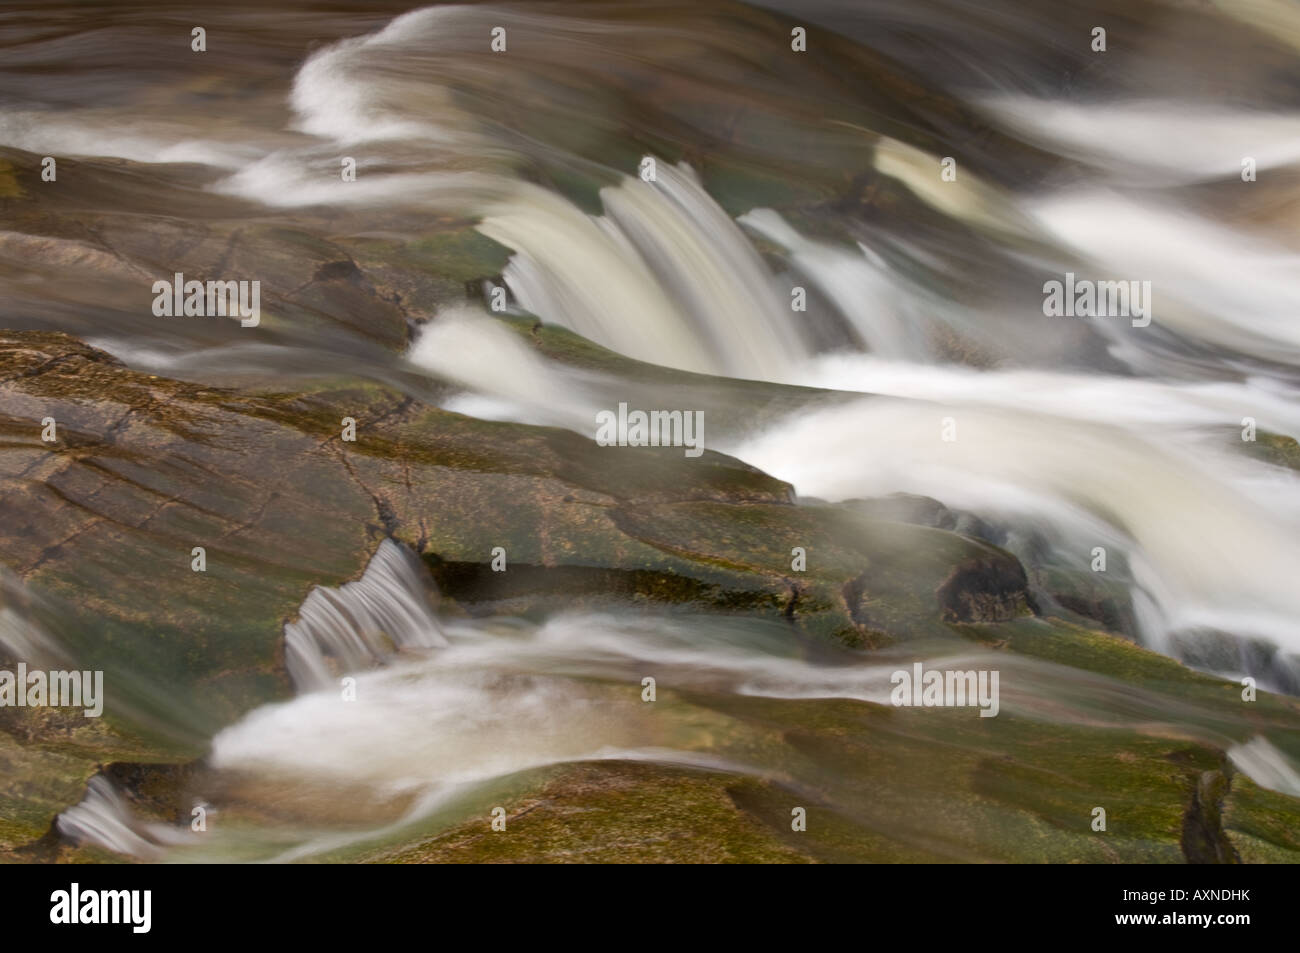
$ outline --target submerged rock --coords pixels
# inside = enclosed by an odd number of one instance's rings
[[[1102,633],[1036,617],[1025,569],[1014,556],[987,542],[856,505],[798,504],[787,484],[712,450],[693,460],[672,448],[604,448],[570,431],[466,418],[373,383],[344,379],[305,383],[292,393],[239,392],[148,375],[64,334],[0,332],[0,558],[33,596],[61,609],[60,639],[79,667],[106,671],[106,716],[67,744],[60,721],[8,716],[0,726],[0,752],[16,770],[0,792],[8,827],[0,828],[0,848],[25,848],[28,859],[95,859],[97,848],[68,848],[52,818],[82,801],[100,763],[132,764],[111,772],[124,803],[147,815],[122,824],[136,832],[182,817],[187,798],[228,790],[206,770],[148,766],[193,761],[215,732],[255,706],[290,694],[285,635],[308,622],[313,588],[355,580],[380,546],[404,546],[443,594],[442,614],[545,616],[563,610],[606,607],[704,610],[767,617],[827,646],[986,645],[1119,679],[1232,718],[1232,687]],[[1210,745],[1166,784],[1169,739],[1020,722],[1014,731],[990,733],[980,720],[897,712],[861,701],[739,701],[699,696],[691,704],[746,714],[726,731],[732,745],[772,744],[758,724],[780,724],[791,773],[817,764],[840,784],[852,815],[799,842],[770,816],[792,796],[778,784],[666,769],[575,769],[522,785],[540,799],[524,856],[573,860],[615,829],[596,823],[568,836],[553,804],[602,805],[632,784],[652,815],[674,791],[732,832],[708,846],[654,836],[630,855],[650,859],[900,859],[917,856],[916,829],[882,832],[904,816],[919,824],[935,809],[917,791],[963,806],[958,827],[970,832],[992,799],[1004,821],[982,836],[931,844],[926,856],[953,859],[1102,859],[1111,847],[1064,831],[1079,805],[1110,785],[1116,746],[1137,765],[1121,804],[1157,799],[1126,833],[1117,857],[1172,860],[1208,858],[1213,845],[1248,829],[1250,854],[1281,856],[1292,849],[1270,819],[1291,809],[1285,795],[1227,787],[1213,816],[1196,785],[1206,771],[1229,771]],[[378,849],[375,859],[488,859],[487,844],[456,828]],[[968,732],[961,769],[882,782],[879,763],[920,766],[913,749],[922,726],[933,732],[933,758],[952,757],[951,732]],[[1271,736],[1300,719],[1295,707],[1261,695],[1256,723]],[[1062,771],[1077,779],[1076,799],[1052,795]],[[1042,766],[1044,744],[1075,753],[1051,769]],[[848,794],[858,782],[885,798],[873,808]],[[377,615],[371,629],[400,648],[403,636]],[[262,815],[233,791],[230,809]],[[356,420],[356,442],[343,440],[344,416]],[[870,767],[860,778],[845,767],[863,756]],[[326,655],[362,665],[336,645]],[[366,657],[384,661],[375,641]]]
[[[423,555],[450,597],[472,611],[540,613],[572,603],[637,601],[764,611],[851,639],[859,629],[838,590],[867,571],[864,591],[889,602],[880,624],[894,638],[938,630],[942,608],[935,592],[954,567],[987,548],[949,533],[873,522],[826,507],[795,507],[789,486],[733,459],[710,451],[695,461],[667,448],[603,448],[569,431],[464,418],[372,384],[335,380],[292,394],[237,393],[143,374],[63,334],[8,331],[0,336],[0,399],[4,406],[2,559],[35,591],[62,599],[82,617],[71,647],[91,664],[164,686],[174,704],[128,689],[116,701],[184,738],[195,738],[287,688],[279,632],[313,584],[334,585],[356,576],[382,539],[389,536]],[[806,575],[791,571],[791,551],[798,545],[811,555]],[[357,421],[356,442],[340,439],[344,416]],[[490,571],[496,548],[503,549],[509,572]],[[53,441],[41,440],[45,419],[54,420]],[[195,547],[203,549],[203,572],[195,571]]]

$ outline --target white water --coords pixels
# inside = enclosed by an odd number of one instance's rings
[[[1013,134],[1086,164],[1082,179],[1021,193],[990,184],[959,160],[956,182],[942,181],[935,152],[837,120],[827,126],[862,137],[864,161],[953,223],[976,231],[1025,287],[1002,287],[1007,306],[955,300],[916,276],[950,268],[941,246],[892,237],[891,260],[865,240],[850,244],[804,236],[772,209],[756,208],[733,222],[688,167],[659,162],[653,184],[611,169],[598,216],[517,174],[519,166],[556,159],[557,148],[529,140],[468,107],[460,89],[526,88],[560,63],[569,69],[613,57],[628,44],[676,58],[673,31],[477,6],[412,10],[376,32],[321,48],[299,68],[290,92],[291,127],[218,150],[181,119],[137,124],[112,137],[87,132],[91,119],[60,125],[26,113],[4,114],[0,139],[13,145],[157,161],[197,161],[233,171],[215,190],[281,208],[418,209],[473,217],[483,233],[514,250],[503,276],[516,306],[635,358],[689,370],[895,396],[786,420],[750,443],[723,447],[812,493],[833,498],[908,491],[989,513],[1032,516],[1051,528],[1055,547],[1084,561],[1094,545],[1117,546],[1129,562],[1147,640],[1171,651],[1170,633],[1199,626],[1264,636],[1295,651],[1300,603],[1288,583],[1297,566],[1300,495],[1294,475],[1245,456],[1233,439],[1247,416],[1268,432],[1300,434],[1297,254],[1264,229],[1216,220],[1211,207],[1178,186],[1209,183],[1240,188],[1240,156],[1254,156],[1264,176],[1292,172],[1300,158],[1300,118],[1284,112],[1239,110],[1190,100],[1050,101],[982,94],[978,105]],[[428,328],[410,356],[414,364],[466,388],[447,406],[479,415],[569,426],[589,436],[590,395],[572,372],[554,369],[467,311],[450,309]],[[1151,328],[1132,328],[1122,318],[1052,319],[1041,314],[1041,282],[1069,269],[1086,278],[1151,280],[1156,304]],[[790,311],[788,282],[771,273],[744,230],[782,248],[791,272],[820,295],[871,354],[816,354],[808,315]],[[321,594],[290,641],[295,679],[320,681],[324,657],[376,658],[374,645],[350,645],[317,616],[339,610]],[[1019,366],[1020,356],[1082,327],[1136,376]],[[981,326],[1018,329],[994,347],[995,367],[981,370],[937,365],[931,335],[944,328],[962,335]],[[466,48],[497,22],[522,27],[536,44],[499,61],[491,84]],[[342,152],[359,152],[361,174],[350,184],[320,172]],[[937,440],[938,419],[956,418],[962,436],[952,445]],[[599,103],[574,101],[557,108],[568,121],[592,108]],[[902,274],[900,252],[920,267]]]
[[[159,860],[170,848],[194,842],[195,838],[186,831],[165,824],[141,820],[132,811],[124,798],[106,777],[98,774],[89,781],[83,801],[59,814],[55,822],[60,833],[72,843],[90,844],[119,854],[144,860]]]
[[[506,420],[541,425],[562,426],[580,430],[594,419],[594,411],[601,403],[584,384],[578,371],[557,366],[542,359],[515,334],[479,310],[466,306],[443,309],[434,320],[424,326],[407,354],[414,367],[466,388],[441,404],[445,409],[483,419]]]
[[[708,353],[701,353],[685,317],[674,308],[669,289],[661,288],[649,265],[612,221],[587,215],[566,200],[542,190],[525,187],[508,201],[487,208],[479,230],[517,252],[503,274],[510,291],[523,308],[621,352],[653,361],[680,364],[685,370],[715,370]]]
[[[0,110],[0,143],[44,156],[112,156],[144,163],[193,163],[227,169],[237,169],[258,156],[260,150],[252,144],[232,143],[191,137],[195,131],[182,123],[154,121],[141,125],[131,116],[132,130],[124,133],[121,126],[105,122],[103,116],[93,113],[82,116],[64,114],[57,117],[48,114],[21,110]]]
[[[902,287],[898,278],[878,256],[874,256],[866,246],[859,244],[857,250],[847,250],[825,243],[806,239],[770,209],[756,209],[740,217],[739,222],[757,234],[785,248],[794,267],[807,276],[847,319],[873,355],[889,358],[917,357],[925,353],[923,340],[918,340],[923,327],[917,313],[919,302]],[[791,376],[788,362],[773,379],[788,380]],[[870,311],[862,306],[863,301],[872,302]]]
[[[734,451],[742,458],[792,483],[803,493],[836,500],[907,492],[933,496],[951,505],[985,513],[1027,513],[1054,524],[1080,570],[1089,568],[1093,546],[1128,548],[1138,585],[1160,610],[1160,619],[1147,618],[1147,637],[1168,651],[1168,633],[1176,629],[1205,626],[1239,634],[1264,635],[1293,652],[1300,651],[1300,594],[1288,583],[1300,562],[1300,541],[1295,522],[1296,477],[1279,471],[1270,476],[1212,444],[1149,437],[1106,420],[1081,421],[1034,410],[1031,390],[1014,410],[958,401],[931,404],[873,398],[798,416]],[[955,421],[956,440],[943,440],[944,418]],[[1251,484],[1264,491],[1254,498],[1242,491]],[[1271,496],[1288,507],[1282,512],[1267,504]]]
[[[247,792],[276,792],[285,809],[323,797],[332,803],[333,826],[282,831],[248,841],[253,832],[215,829],[201,843],[175,838],[210,859],[249,849],[281,863],[383,839],[442,811],[449,819],[484,786],[542,766],[607,759],[642,761],[780,778],[785,775],[766,763],[765,747],[743,739],[766,730],[694,699],[732,695],[776,699],[849,699],[889,705],[892,673],[911,667],[911,655],[887,652],[864,654],[831,650],[815,661],[782,623],[710,618],[569,614],[538,625],[511,620],[445,621],[438,628],[439,647],[403,659],[391,656],[377,669],[355,672],[356,699],[344,702],[335,686],[303,691],[293,700],[260,708],[214,737],[207,766]],[[927,658],[926,669],[963,671],[995,668],[1001,672],[1000,707],[1004,714],[1050,723],[1134,728],[1178,718],[1216,744],[1246,735],[1246,726],[1201,717],[1193,706],[1146,694],[1110,678],[985,649]],[[121,798],[98,784],[82,806],[65,813],[60,829],[130,855],[156,859],[166,836],[133,818]],[[1265,786],[1276,787],[1294,772],[1285,756],[1259,739],[1232,748],[1237,767]],[[405,601],[422,599],[424,583],[387,558],[367,573],[391,592],[405,588]],[[642,699],[645,677],[656,679],[656,701]],[[374,805],[395,804],[395,809],[374,819]],[[353,638],[363,639],[365,627],[354,625]],[[341,830],[338,818],[356,817]]]
[[[1077,269],[1080,277],[1126,280],[1137,277],[1153,283],[1154,316],[1160,328],[1215,347],[1226,353],[1240,352],[1262,360],[1283,363],[1294,369],[1300,362],[1300,281],[1300,254],[1155,201],[1139,202],[1108,191],[1092,191],[1062,195],[1035,204],[1030,212],[1049,233],[1095,266]]]
[[[734,223],[689,169],[660,162],[655,184],[609,168],[596,216],[523,176],[556,152],[463,107],[462,90],[538,82],[639,41],[666,57],[656,68],[678,76],[715,52],[686,33],[549,18],[486,5],[413,11],[374,34],[326,47],[301,66],[291,91],[292,129],[228,147],[179,122],[116,128],[101,115],[68,126],[16,111],[0,117],[0,142],[40,152],[118,156],[141,162],[197,161],[229,173],[214,190],[282,211],[327,205],[362,217],[369,212],[464,216],[515,253],[502,275],[517,306],[637,359],[711,373],[883,395],[804,413],[728,450],[815,495],[834,499],[909,491],[990,516],[1033,517],[1082,570],[1096,544],[1126,555],[1143,633],[1152,645],[1174,653],[1178,633],[1205,628],[1264,637],[1299,652],[1300,494],[1294,474],[1246,457],[1237,434],[1247,415],[1267,430],[1298,435],[1296,250],[1246,222],[1225,223],[1179,185],[1231,183],[1248,153],[1269,173],[1295,171],[1297,117],[1183,104],[992,102],[1008,128],[1090,166],[1092,178],[1020,193],[984,182],[961,161],[955,184],[937,178],[938,155],[864,129],[862,165],[901,184],[960,234],[968,227],[1007,270],[982,277],[1016,301],[1003,308],[955,298],[885,258],[869,239],[836,242],[802,235],[772,209],[754,209]],[[820,667],[766,648],[749,633],[735,646],[707,643],[707,635],[588,616],[515,632],[437,623],[412,557],[386,542],[360,581],[312,593],[285,632],[287,665],[301,696],[256,712],[215,739],[212,762],[223,771],[327,786],[353,783],[414,798],[407,817],[421,816],[458,790],[531,767],[582,758],[635,757],[745,766],[700,755],[715,725],[648,723],[640,717],[639,677],[669,671],[673,685],[781,697],[879,698],[883,666]],[[575,427],[590,416],[580,380],[543,362],[486,317],[453,307],[426,328],[410,361],[467,389],[449,405],[469,413]],[[1134,329],[1121,319],[1047,319],[1039,309],[1041,282],[1068,269],[1088,278],[1152,280],[1157,301],[1151,329]],[[789,311],[789,288],[758,255],[742,227],[784,249],[785,260],[872,353],[816,354],[805,316]],[[113,791],[93,781],[87,800],[62,816],[59,829],[121,852],[154,857],[164,835],[139,830]],[[938,365],[928,333],[990,325],[1010,329],[985,369]],[[1035,344],[1065,336],[1065,320],[1104,340],[1115,365],[1102,372],[1031,360]],[[457,51],[497,22],[534,27],[549,40],[485,69]],[[1266,786],[1294,791],[1294,771],[1272,746],[1250,742],[1233,749],[1233,761]],[[899,241],[914,263],[947,275],[949,247]],[[339,703],[337,677],[357,673],[358,701]],[[358,181],[337,179],[338,156],[358,153]],[[940,439],[943,417],[955,419],[957,441]],[[587,118],[581,99],[560,119]]]
[[[211,761],[216,768],[310,781],[337,778],[373,787],[376,792],[432,794],[542,765],[657,747],[667,737],[645,717],[640,698],[640,674],[693,663],[686,684],[700,684],[709,663],[720,668],[725,662],[758,680],[780,672],[783,662],[748,658],[739,646],[728,656],[697,645],[681,645],[675,654],[653,648],[665,631],[651,623],[596,616],[556,618],[541,627],[501,624],[446,624],[447,644],[423,658],[358,675],[357,701],[343,704],[335,690],[309,692],[294,700],[260,709],[214,738]],[[862,688],[850,689],[855,673],[832,670],[819,678],[799,662],[783,664],[833,694],[861,694]],[[592,679],[607,679],[624,672],[627,686],[616,689]]]
[[[430,606],[430,594],[421,582],[420,569],[411,553],[390,540],[383,541],[360,579],[335,588],[313,588],[300,609],[298,620],[285,625],[285,662],[291,678],[299,690],[321,688],[334,684],[338,675],[370,667],[401,651],[424,650],[446,644]]]
[[[1300,564],[1300,491],[1295,476],[1239,453],[1243,417],[1277,433],[1300,434],[1300,400],[1284,368],[1300,364],[1296,288],[1300,257],[1259,234],[1215,222],[1174,195],[1112,191],[1119,179],[1166,175],[1154,185],[1236,176],[1223,147],[1192,148],[1217,136],[1272,170],[1297,161],[1297,117],[1123,102],[1027,109],[1023,100],[1004,99],[983,104],[1020,133],[1092,163],[1099,178],[1069,191],[1018,196],[987,184],[961,166],[955,184],[938,179],[938,157],[893,139],[877,137],[872,162],[930,206],[1005,246],[1007,262],[1037,267],[1018,317],[1027,339],[1063,335],[1066,321],[1084,321],[1137,376],[1015,368],[1016,341],[1000,342],[1009,367],[982,371],[934,364],[928,332],[944,325],[959,331],[997,320],[905,277],[865,243],[847,247],[805,237],[772,210],[756,209],[733,223],[688,170],[659,163],[653,185],[628,175],[600,192],[604,215],[591,216],[561,196],[524,182],[466,201],[481,214],[481,231],[516,252],[503,274],[516,306],[632,357],[685,369],[895,396],[802,415],[749,442],[722,448],[795,484],[801,493],[834,499],[915,491],[978,512],[1032,517],[1051,531],[1056,547],[1087,567],[1093,545],[1108,546],[1127,557],[1143,634],[1153,646],[1174,652],[1172,633],[1201,627],[1266,638],[1292,651],[1300,650],[1300,598],[1288,582]],[[300,73],[293,97],[302,128],[316,135],[417,138],[496,157],[513,147],[457,114],[433,85],[402,72],[400,81],[431,95],[437,108],[415,117],[391,94],[370,96],[367,50],[405,58],[439,29],[467,30],[472,14],[427,12],[405,16],[367,40],[320,53]],[[410,356],[417,365],[467,388],[453,408],[488,416],[567,425],[588,436],[589,397],[568,372],[557,373],[462,312],[443,315],[428,329]],[[1124,318],[1068,319],[1042,315],[1040,284],[1068,269],[1088,278],[1150,280],[1156,296],[1152,328],[1132,328]],[[741,226],[785,249],[792,270],[826,299],[871,355],[816,355],[802,314],[790,312],[788,291],[751,248]],[[393,202],[438,189],[413,190],[407,177],[387,193]],[[961,436],[951,445],[939,439],[940,420],[955,417]],[[1218,349],[1223,359],[1188,358],[1181,343]],[[942,270],[943,258],[931,249],[915,254]],[[436,130],[418,124],[445,107]]]
[[[1038,145],[1088,163],[1115,182],[1160,186],[1238,177],[1244,156],[1253,157],[1260,172],[1300,163],[1300,117],[1290,114],[1226,108],[1217,104],[1180,103],[1157,100],[1138,100],[1089,104],[1054,101],[1022,96],[985,97],[979,104],[1007,126]]]

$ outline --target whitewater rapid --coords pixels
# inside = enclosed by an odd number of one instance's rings
[[[61,813],[56,824],[67,838],[145,860],[292,862],[382,843],[433,823],[452,825],[477,812],[510,780],[545,767],[582,762],[636,761],[799,783],[774,756],[765,718],[735,708],[725,699],[848,700],[888,707],[898,671],[912,668],[916,654],[905,646],[865,654],[800,640],[783,622],[711,616],[566,613],[537,624],[516,619],[450,620],[434,613],[435,596],[412,554],[390,541],[377,553],[361,578],[336,589],[314,589],[285,636],[309,634],[320,648],[367,644],[376,651],[335,659],[329,679],[300,684],[295,698],[256,709],[215,736],[201,769],[223,805],[273,804],[294,822],[269,825],[225,824],[220,809],[204,804],[214,824],[200,833],[141,818],[106,775],[94,777],[82,802]],[[1048,724],[1133,729],[1177,719],[1205,741],[1225,748],[1238,770],[1270,789],[1295,793],[1296,768],[1246,717],[1207,716],[1196,705],[1140,690],[1106,676],[975,645],[926,656],[926,668],[969,672],[994,667],[1001,674],[999,709],[1009,717]],[[411,627],[406,646],[377,647],[372,614],[379,599],[404,607],[389,623]]]
[[[1086,569],[1097,545],[1112,551],[1132,591],[1141,638],[1155,648],[1178,655],[1178,632],[1212,630],[1300,651],[1300,598],[1288,581],[1300,563],[1300,487],[1293,472],[1251,456],[1240,435],[1248,428],[1284,435],[1300,434],[1298,252],[1245,222],[1222,223],[1168,186],[1234,178],[1241,166],[1225,148],[1191,147],[1210,128],[1249,147],[1262,169],[1292,168],[1300,158],[1297,117],[1279,113],[1241,113],[1167,102],[1067,103],[978,94],[976,106],[1017,134],[1080,162],[1086,171],[1066,189],[1013,192],[962,168],[952,183],[938,176],[940,156],[887,137],[874,137],[868,156],[877,169],[1001,256],[1021,291],[966,301],[926,277],[948,269],[941,249],[866,232],[853,244],[804,235],[775,209],[756,207],[734,219],[711,197],[691,167],[659,161],[649,183],[628,168],[599,191],[600,214],[583,210],[572,199],[510,176],[507,158],[529,148],[510,134],[466,114],[441,83],[467,74],[457,62],[442,61],[432,79],[415,71],[429,42],[448,49],[490,17],[464,8],[407,13],[377,33],[317,52],[299,72],[292,91],[298,130],[342,145],[398,140],[423,146],[429,169],[376,174],[346,202],[453,204],[479,217],[479,230],[513,251],[502,277],[512,309],[577,332],[626,356],[684,370],[877,395],[771,423],[765,433],[727,436],[716,446],[793,483],[800,493],[835,500],[908,491],[985,515],[1031,521],[1049,536],[1062,561]],[[540,360],[472,305],[447,310],[426,328],[409,353],[414,365],[464,388],[447,407],[481,415],[564,426],[591,437],[594,414],[618,395],[581,373]],[[1120,318],[1055,318],[1043,314],[1041,284],[1069,270],[1101,278],[1150,280],[1154,288],[1154,322],[1141,329]],[[302,186],[291,154],[279,153],[274,177],[238,173],[219,188],[280,205],[328,200],[322,185]],[[967,335],[989,358],[979,369],[952,363],[935,341]],[[1068,356],[1071,343],[1091,336],[1111,363],[1101,368]],[[826,303],[816,315],[790,307],[797,286]],[[450,155],[475,155],[489,172],[449,171]],[[542,67],[530,60],[509,64],[512,82]],[[781,267],[758,254],[758,241],[781,250]],[[943,441],[940,426],[951,417],[958,439]],[[1011,327],[1019,337],[989,336],[987,329]],[[422,108],[407,106],[392,82]]]
[[[1277,645],[1294,673],[1300,646],[1300,485],[1296,472],[1257,452],[1269,435],[1300,436],[1300,245],[1271,207],[1287,209],[1300,156],[1300,119],[1276,108],[1251,112],[1188,98],[1044,98],[1019,91],[951,90],[999,132],[1062,160],[1031,176],[1015,165],[986,175],[959,153],[952,181],[940,177],[947,148],[891,119],[887,132],[789,107],[779,75],[747,58],[754,34],[558,16],[487,4],[416,9],[367,34],[323,45],[298,66],[273,126],[226,138],[185,117],[127,122],[116,107],[52,116],[26,108],[0,109],[0,144],[34,153],[123,158],[165,174],[172,163],[200,167],[203,194],[275,213],[339,213],[329,226],[362,234],[462,219],[509,252],[500,276],[509,312],[567,328],[628,358],[702,374],[825,389],[791,417],[708,431],[719,449],[793,483],[799,494],[834,500],[917,492],[991,522],[1030,528],[1048,540],[1055,563],[1087,573],[1099,546],[1132,596],[1140,640],[1177,657],[1200,632]],[[316,589],[286,629],[286,663],[298,697],[254,712],[213,740],[212,765],[272,792],[349,784],[402,803],[390,825],[428,816],[468,789],[526,770],[579,759],[642,758],[761,773],[765,766],[708,744],[728,723],[641,718],[640,679],[655,674],[682,688],[776,698],[850,698],[879,704],[893,661],[842,656],[832,668],[794,655],[773,630],[571,615],[537,626],[440,620],[414,557],[386,542],[363,577],[336,590]],[[468,295],[424,324],[406,354],[367,371],[415,370],[456,390],[443,405],[469,415],[559,426],[592,438],[597,415],[643,384],[545,359]],[[723,111],[700,116],[681,105],[708,90],[765,114],[780,135],[752,135],[741,152],[781,182],[821,152],[853,156],[839,195],[815,205],[826,221],[761,198],[738,211],[703,165],[616,138],[623,119],[603,96],[602,70],[631,71],[647,91],[682,84],[685,94],[647,97],[661,130],[716,136]],[[1141,329],[1122,317],[1064,318],[1043,313],[1043,284],[1068,272],[1095,279],[1151,281],[1154,321]],[[1005,660],[1008,711],[1061,719],[1060,701],[1023,686],[1049,685],[1101,720],[1121,689],[1027,660]],[[97,778],[83,803],[62,815],[63,830],[118,851],[154,858],[175,844],[134,822],[120,797]],[[250,343],[203,355],[158,349],[107,326],[98,342],[133,365],[164,373],[257,362],[268,379],[295,357],[290,349]],[[1240,769],[1277,790],[1295,791],[1295,768],[1240,726],[1223,741]],[[297,832],[261,852],[278,860],[307,856],[383,830],[365,817],[350,835]],[[479,45],[498,23],[512,31],[515,53],[485,70]],[[554,100],[537,119],[511,111],[512,98],[542,87]],[[1231,15],[1281,22],[1294,43],[1294,19],[1272,3]],[[578,154],[588,135],[618,142],[606,165]],[[0,615],[0,636],[19,645],[33,633]],[[880,207],[859,200],[858,177],[887,194]],[[745,83],[727,80],[720,64],[749,62]],[[341,676],[355,678],[356,702],[337,704]],[[357,158],[356,181],[339,178],[340,159]],[[1260,181],[1241,179],[1242,157],[1255,160]],[[1154,700],[1127,723],[1164,713]],[[1214,669],[1235,679],[1246,662]]]

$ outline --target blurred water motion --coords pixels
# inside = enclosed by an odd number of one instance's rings
[[[557,426],[591,438],[595,412],[629,398],[678,407],[674,388],[539,356],[501,326],[487,296],[504,288],[509,312],[563,327],[626,358],[716,377],[822,389],[792,414],[751,413],[744,397],[701,378],[692,394],[721,416],[710,445],[792,483],[800,495],[833,501],[918,494],[936,499],[1033,567],[1085,566],[1100,546],[1132,605],[1131,637],[1206,672],[1300,693],[1300,479],[1240,438],[1246,423],[1268,439],[1300,436],[1300,89],[1294,84],[1300,17],[1289,3],[1008,2],[814,0],[810,3],[495,3],[408,8],[399,4],[11,4],[0,16],[0,177],[58,155],[61,185],[0,224],[0,314],[7,327],[69,331],[143,371],[205,383],[256,388],[345,373],[376,380],[470,416]],[[467,790],[574,761],[640,761],[764,778],[816,792],[866,830],[947,859],[997,859],[995,847],[956,847],[897,804],[873,802],[836,754],[772,727],[811,699],[888,703],[889,676],[906,658],[795,644],[766,623],[572,614],[543,623],[437,619],[397,546],[388,542],[353,589],[316,590],[285,637],[297,698],[257,710],[216,736],[206,768],[234,804],[285,804],[294,824],[248,828],[197,847],[133,819],[104,777],[59,822],[64,834],[144,858],[285,860],[329,855],[451,817]],[[1002,656],[1004,708],[1017,718],[1068,727],[1180,725],[1189,738],[1229,748],[1232,764],[1264,788],[1296,794],[1296,766],[1253,726],[1046,660]],[[152,318],[150,282],[214,265],[261,282],[267,318],[255,341],[234,322]],[[1101,282],[1150,282],[1152,318],[1048,316],[1043,286],[1068,274]],[[914,745],[919,766],[940,763],[938,735],[873,721],[886,763]],[[649,717],[627,685],[650,671],[672,686],[680,706]],[[939,668],[981,668],[992,652],[919,647]],[[324,689],[345,672],[361,680],[356,709],[330,704]],[[436,278],[384,267],[397,254],[456,266]],[[869,717],[829,707],[828,732],[854,735]],[[354,255],[347,263],[303,264],[325,241]],[[950,744],[973,758],[983,729],[964,726]],[[1088,44],[1095,23],[1110,25],[1104,61]],[[1023,780],[1025,799],[1047,798],[1051,780]],[[793,24],[808,27],[808,52],[790,49]],[[207,52],[190,50],[190,27],[206,27]],[[496,27],[509,38],[506,55],[488,47]]]

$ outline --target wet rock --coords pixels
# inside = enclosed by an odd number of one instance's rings
[[[1019,562],[1005,555],[990,555],[971,560],[960,565],[940,586],[936,593],[946,619],[956,622],[1003,622],[1030,613],[1032,609],[1025,572]]]

